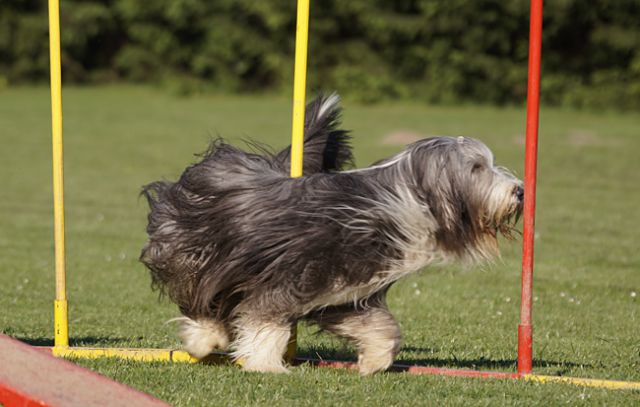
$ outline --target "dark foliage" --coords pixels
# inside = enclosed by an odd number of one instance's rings
[[[371,102],[387,98],[408,98],[441,103],[472,101],[499,104],[521,103],[526,97],[527,46],[529,1],[523,0],[397,0],[320,0],[312,2],[309,66],[311,88],[335,89],[350,97]],[[65,82],[92,83],[119,80],[168,84],[177,91],[187,93],[212,88],[238,92],[288,89],[292,75],[295,23],[295,0],[153,0],[62,0],[61,11],[64,75]],[[542,99],[549,104],[640,109],[640,0],[560,0],[545,3]],[[47,2],[31,0],[0,1],[0,84],[46,81],[48,72]]]

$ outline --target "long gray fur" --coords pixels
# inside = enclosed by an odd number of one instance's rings
[[[279,153],[243,151],[217,139],[198,163],[188,167],[177,182],[154,182],[142,190],[150,205],[147,242],[140,259],[150,269],[153,285],[169,296],[185,316],[193,320],[219,320],[228,330],[238,357],[249,358],[255,348],[244,326],[286,327],[301,319],[313,320],[325,329],[354,341],[358,346],[363,374],[387,368],[399,348],[399,330],[383,299],[389,286],[403,276],[433,263],[453,260],[478,261],[497,255],[497,233],[509,236],[522,208],[522,183],[503,169],[494,166],[491,151],[479,141],[464,137],[436,137],[412,143],[399,153],[366,169],[342,171],[353,163],[348,133],[338,129],[340,110],[334,95],[310,102],[306,112],[304,177],[288,178],[289,148]],[[275,362],[254,361],[254,370],[279,371]],[[371,332],[357,331],[369,321]],[[284,352],[281,345],[273,344],[274,352]],[[378,328],[378,337],[370,336]]]

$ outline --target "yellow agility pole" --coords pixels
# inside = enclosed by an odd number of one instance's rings
[[[291,150],[291,162],[290,173],[291,177],[299,177],[303,175],[303,155],[305,108],[308,41],[309,18],[310,0],[298,0],[297,5],[297,18],[295,48],[294,78],[293,101],[292,135]],[[292,328],[291,336],[285,357],[290,363],[295,357],[296,351],[297,325]]]
[[[303,151],[305,108],[306,84],[308,41],[309,13],[309,0],[298,0],[297,9],[297,23],[295,49],[294,81],[293,102],[292,138],[291,149],[291,177],[300,177],[303,173]]]
[[[68,323],[68,306],[66,293],[64,218],[63,149],[60,46],[60,31],[59,0],[49,0],[50,57],[51,79],[53,161],[55,252],[56,298],[54,303],[55,347],[45,349],[60,357],[89,358],[111,357],[141,361],[199,362],[184,351],[164,349],[88,348],[69,348]],[[309,0],[299,0],[298,5],[294,79],[293,125],[292,136],[291,177],[298,177],[302,175],[306,76],[306,66],[308,42]],[[293,361],[296,350],[296,329],[294,325],[286,356],[289,361]],[[199,361],[218,363],[231,360],[224,354],[213,354]],[[235,362],[242,365],[242,360]]]
[[[48,0],[49,24],[51,94],[52,116],[53,185],[54,221],[56,294],[54,305],[54,342],[56,348],[65,348],[69,346],[68,331],[68,308],[66,294],[64,209],[63,145],[62,118],[61,73],[59,0]]]

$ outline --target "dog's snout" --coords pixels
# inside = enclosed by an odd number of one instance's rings
[[[524,188],[520,186],[519,186],[515,189],[514,193],[519,201],[520,202],[522,202],[524,198]]]

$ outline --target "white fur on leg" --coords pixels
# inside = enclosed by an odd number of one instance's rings
[[[338,312],[324,314],[317,320],[322,328],[349,340],[357,346],[358,352],[358,368],[362,376],[385,370],[389,367],[400,350],[401,336],[398,324],[387,309],[374,299],[371,308],[360,311],[354,309],[350,312]]]
[[[194,320],[187,317],[176,318],[180,323],[180,329],[178,334],[182,341],[184,349],[191,355],[197,358],[202,358],[208,355],[215,349],[227,350],[229,343],[229,337],[224,324],[219,321],[211,319],[202,319]]]
[[[358,366],[360,374],[367,375],[380,371],[384,371],[391,366],[400,348],[399,332],[397,336],[389,337],[385,335],[379,336],[373,335],[366,340],[361,341],[358,358]]]
[[[272,322],[265,322],[257,321],[246,317],[241,319],[236,323],[237,329],[236,338],[232,346],[235,350],[232,354],[235,360],[240,360],[244,370],[249,371],[279,373],[287,373],[289,372],[284,365],[283,360],[291,334],[291,327],[287,324],[280,324]]]

